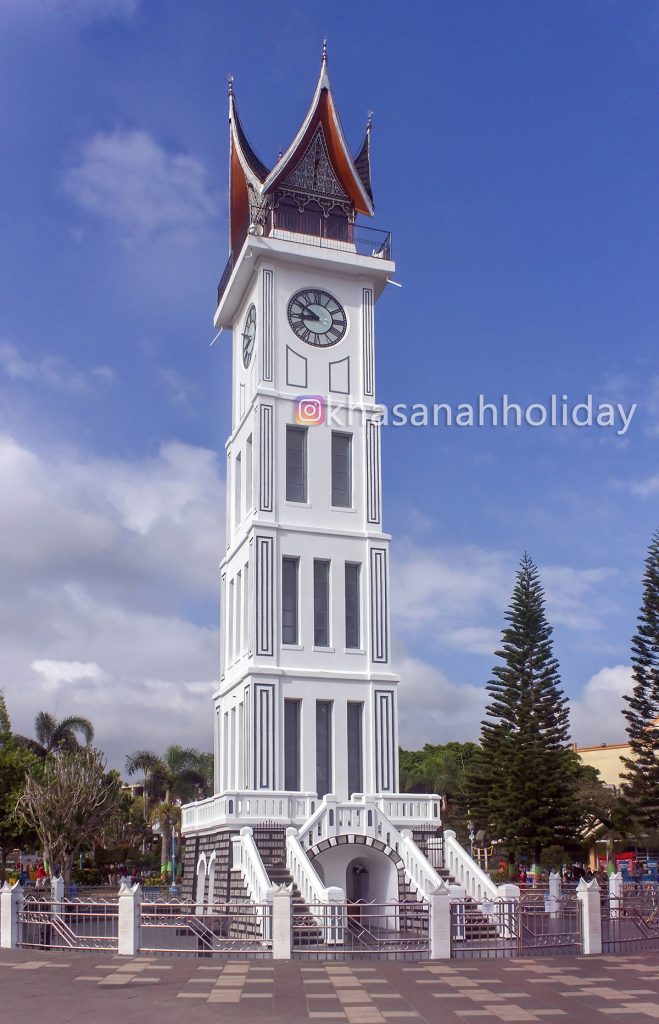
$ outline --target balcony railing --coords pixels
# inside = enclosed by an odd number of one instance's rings
[[[373,258],[388,260],[392,259],[391,233],[386,231],[350,222],[342,217],[326,217],[314,211],[299,212],[290,208],[281,207],[269,210],[265,223],[254,228],[254,233],[268,237],[274,237],[309,245],[354,253]],[[234,268],[235,260],[231,253],[217,288],[217,305],[219,306]]]

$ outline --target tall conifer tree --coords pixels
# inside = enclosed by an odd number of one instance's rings
[[[543,845],[570,842],[578,828],[579,816],[576,799],[577,771],[576,760],[569,748],[569,723],[568,702],[561,688],[558,663],[553,654],[551,637],[552,629],[546,619],[544,594],[537,568],[526,553],[521,561],[510,605],[505,615],[508,625],[503,631],[501,649],[495,654],[503,663],[494,667],[487,688],[491,698],[481,729],[482,756],[472,779],[475,796],[472,809],[479,825],[504,842],[512,862],[521,854],[529,854],[538,862]]]
[[[643,580],[643,595],[637,630],[632,640],[633,692],[625,698],[627,706],[622,710],[627,722],[627,731],[633,757],[625,759],[625,791],[631,802],[636,817],[641,824],[651,829],[659,829],[659,532],[657,530],[649,546]]]

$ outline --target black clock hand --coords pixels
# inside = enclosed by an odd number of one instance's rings
[[[320,321],[320,317],[314,313],[306,306],[301,315],[303,320],[310,319],[316,321]]]

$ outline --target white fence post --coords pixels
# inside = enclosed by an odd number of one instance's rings
[[[125,885],[120,886],[118,898],[118,951],[119,955],[134,956],[139,953],[141,941],[141,916],[142,890],[138,882],[132,887]]]
[[[610,907],[610,916],[613,920],[622,917],[623,899],[623,877],[621,872],[609,874],[608,883],[608,888]]]
[[[23,907],[23,888],[18,881],[12,886],[6,880],[0,892],[0,948],[15,948],[19,946],[21,926],[19,915]]]
[[[497,899],[503,902],[496,907],[498,933],[505,939],[514,939],[517,935],[517,911],[520,906],[520,887],[515,883],[504,883],[497,886]]]
[[[292,886],[283,885],[278,887],[273,887],[272,894],[272,959],[290,960],[292,949]]]
[[[466,918],[465,909],[466,891],[464,886],[455,884],[448,884],[449,898],[449,909],[452,937],[457,940],[463,940],[465,937],[465,922]],[[451,905],[455,906],[454,914],[451,909]]]
[[[62,875],[52,876],[50,884],[51,901],[52,903],[51,910],[54,915],[61,915],[63,911],[63,902],[65,891],[65,883]]]
[[[583,877],[579,882],[576,892],[581,903],[582,915],[583,951],[584,955],[596,955],[602,953],[602,919],[600,893],[596,878],[587,883]]]
[[[429,906],[429,929],[430,959],[450,959],[451,955],[451,895],[445,882],[428,894]]]
[[[549,895],[544,909],[549,912],[551,918],[556,918],[559,912],[562,890],[561,874],[552,871],[549,876]]]

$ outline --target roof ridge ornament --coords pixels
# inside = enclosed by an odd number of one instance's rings
[[[321,60],[322,65],[327,65],[328,58],[327,49],[327,40],[326,36],[323,40],[322,53],[322,62]]]
[[[227,74],[228,88],[228,92],[229,96],[233,96],[233,87],[234,77],[232,73]]]
[[[370,132],[372,128],[373,116],[374,112],[371,108],[367,112],[367,117],[366,132]]]

